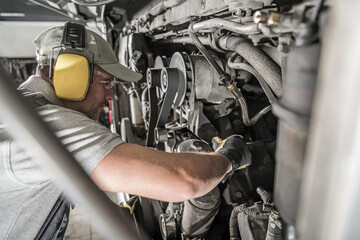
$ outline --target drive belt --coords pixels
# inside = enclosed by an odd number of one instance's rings
[[[167,140],[167,132],[165,128],[165,124],[166,124],[169,117],[170,111],[177,93],[179,84],[179,77],[177,68],[162,68],[161,73],[161,90],[165,93],[162,105],[159,114],[154,133],[155,135],[155,140],[159,149],[164,149],[163,142]]]
[[[162,68],[161,75],[161,87],[163,91],[165,94],[164,98],[157,123],[158,124],[156,124],[158,128],[164,128],[169,116],[171,108],[175,98],[178,88],[179,84],[179,80],[178,69],[176,68]]]
[[[149,102],[149,123],[146,141],[146,146],[149,147],[154,147],[154,140],[155,142],[154,132],[158,119],[158,101],[156,93],[157,87],[161,87],[161,69],[154,69],[156,68],[150,69],[150,67],[147,71],[148,96]]]

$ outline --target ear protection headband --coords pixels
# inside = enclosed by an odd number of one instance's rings
[[[49,77],[53,79],[54,88],[57,96],[62,99],[75,101],[79,101],[84,99],[88,91],[90,83],[92,82],[93,76],[94,54],[85,49],[85,27],[79,24],[68,22],[65,25],[61,45],[53,48],[51,53]],[[53,56],[55,48],[61,48],[57,59],[55,65],[53,64],[54,60]]]

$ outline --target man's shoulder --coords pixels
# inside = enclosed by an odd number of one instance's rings
[[[56,105],[50,104],[46,104],[48,105],[44,105],[37,108],[38,112],[43,119],[51,124],[62,125],[72,125],[74,126],[79,125],[83,125],[94,126],[103,128],[104,126],[93,120],[84,114],[78,111],[74,110],[64,107]]]
[[[50,83],[43,79],[37,76],[33,75],[32,75],[23,83],[18,87],[18,89],[24,97],[33,102],[37,105],[39,106],[44,105],[51,103],[56,105],[63,106],[63,105],[62,101],[58,98],[57,97],[53,88]]]
[[[65,114],[83,117],[88,118],[87,116],[80,112],[61,106],[50,103],[49,104],[43,105],[38,107],[37,109],[40,115],[42,116],[52,114]]]

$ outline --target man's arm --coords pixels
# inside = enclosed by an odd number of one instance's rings
[[[104,158],[92,172],[91,177],[96,184],[104,191],[122,192],[170,202],[178,202],[201,196],[212,190],[221,180],[227,171],[231,170],[231,164],[227,157],[219,153],[170,153],[159,151],[128,143],[123,143],[117,147]]]

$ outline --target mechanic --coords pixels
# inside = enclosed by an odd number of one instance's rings
[[[36,74],[23,83],[18,89],[24,96],[37,105],[38,112],[54,131],[57,136],[101,190],[115,192],[122,192],[168,202],[178,202],[202,196],[210,191],[228,174],[237,169],[246,167],[251,164],[251,155],[247,146],[240,136],[231,136],[227,140],[215,139],[214,143],[217,147],[217,152],[207,153],[169,153],[123,142],[120,136],[97,122],[101,111],[108,101],[114,99],[113,86],[117,81],[131,82],[140,80],[142,76],[119,63],[110,45],[99,35],[83,27],[78,31],[78,23],[70,26],[51,28],[43,32],[34,40],[37,50],[38,64]],[[0,190],[1,214],[0,239],[62,239],[66,228],[69,209],[69,203],[52,180],[26,153],[21,147],[21,141],[17,142],[3,132],[0,132],[0,155],[2,162],[0,169],[0,181],[2,186]],[[72,77],[83,78],[80,68],[86,68],[86,80],[73,80]],[[67,47],[66,41],[72,37],[78,38]],[[80,48],[75,46],[77,39],[85,45]]]

